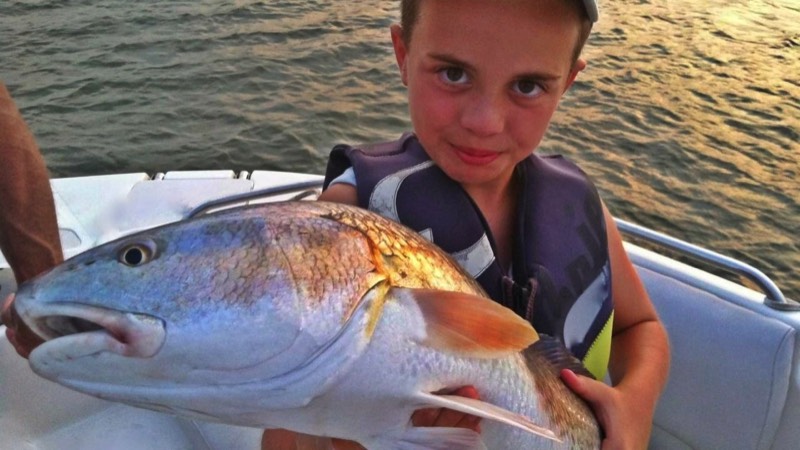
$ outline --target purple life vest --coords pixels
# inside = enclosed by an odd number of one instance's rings
[[[516,166],[515,174],[523,185],[517,207],[517,221],[512,259],[512,276],[504,272],[494,255],[495,244],[485,219],[468,194],[433,163],[413,134],[405,134],[400,140],[359,148],[339,144],[332,150],[328,164],[324,187],[350,167],[354,169],[359,205],[406,225],[417,231],[449,253],[478,281],[492,298],[529,320],[537,331],[561,339],[576,357],[582,360],[604,328],[610,323],[613,311],[610,291],[610,270],[605,222],[599,195],[587,176],[574,164],[559,156],[540,156],[533,154]]]

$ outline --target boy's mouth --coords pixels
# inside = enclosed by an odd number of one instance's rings
[[[489,150],[454,146],[454,150],[461,161],[469,165],[485,165],[494,161],[500,154],[499,152],[491,151]]]

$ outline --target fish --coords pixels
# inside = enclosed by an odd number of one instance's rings
[[[14,301],[15,315],[46,341],[31,352],[28,362],[35,373],[69,388],[107,400],[194,419],[260,428],[285,428],[307,435],[354,440],[368,449],[599,449],[602,433],[590,408],[563,384],[558,375],[562,368],[582,369],[559,340],[538,334],[528,322],[495,301],[448,255],[410,229],[361,208],[326,202],[296,201],[236,207],[132,234],[90,249],[21,286]],[[446,408],[482,417],[481,432],[460,428],[411,426],[412,412],[423,408]],[[445,394],[468,384],[476,387],[480,399]]]

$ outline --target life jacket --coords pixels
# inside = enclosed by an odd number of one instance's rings
[[[453,256],[456,261],[477,280],[491,297],[528,320],[538,332],[556,337],[599,379],[605,375],[609,358],[613,317],[610,269],[605,221],[599,194],[587,176],[574,164],[559,156],[540,156],[533,154],[518,164],[514,173],[523,187],[520,191],[511,273],[505,273],[495,256],[495,244],[485,218],[461,185],[450,178],[431,160],[413,134],[406,134],[400,140],[359,148],[339,144],[332,150],[328,164],[324,187],[350,167],[354,170],[359,205],[412,228]]]

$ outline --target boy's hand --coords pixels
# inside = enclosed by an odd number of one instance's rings
[[[570,370],[566,369],[561,371],[561,378],[569,388],[588,403],[593,410],[600,426],[606,434],[602,443],[602,450],[639,450],[647,448],[651,429],[653,412],[646,406],[637,401],[637,397],[617,387],[612,387],[593,379],[575,374]]]
[[[3,302],[1,320],[2,324],[6,326],[6,336],[19,355],[27,359],[31,351],[44,341],[30,330],[18,317],[12,306],[14,298],[14,294],[10,294]]]

